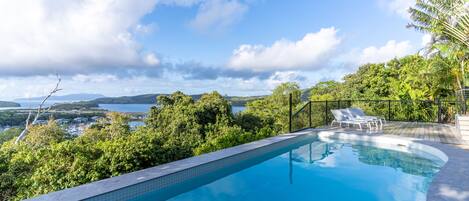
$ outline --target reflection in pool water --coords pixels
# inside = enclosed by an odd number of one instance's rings
[[[420,157],[414,154],[361,145],[355,145],[340,143],[327,143],[319,141],[310,141],[308,144],[294,147],[264,158],[259,161],[246,163],[237,168],[222,170],[164,189],[150,193],[135,200],[169,200],[173,201],[192,200],[222,200],[226,201],[243,200],[248,201],[267,200],[271,201],[282,200],[311,200],[320,201],[324,200],[331,201],[353,200],[368,201],[374,200],[389,201],[426,200],[426,192],[433,176],[439,169],[443,162]]]

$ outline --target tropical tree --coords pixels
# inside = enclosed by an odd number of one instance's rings
[[[458,61],[458,65],[454,65],[455,70],[451,70],[450,76],[455,76],[456,87],[456,93],[460,94],[460,98],[464,97],[463,90],[465,83],[465,71],[467,70],[468,48],[467,44],[469,34],[468,30],[469,19],[468,15],[469,9],[469,0],[417,0],[414,7],[409,8],[409,12],[413,21],[407,26],[432,35],[431,45],[429,46],[430,52],[437,53],[451,59]]]
[[[432,34],[435,38],[435,42],[443,42],[448,40],[447,29],[446,24],[453,25],[455,22],[455,16],[461,16],[466,15],[468,11],[467,6],[468,0],[416,0],[416,3],[414,7],[410,7],[409,10],[410,16],[413,22],[410,23],[406,26],[409,28],[413,28],[419,31]]]
[[[246,109],[245,113],[253,115],[260,118],[264,126],[269,126],[275,133],[286,132],[288,131],[288,123],[289,101],[289,95],[292,94],[292,104],[294,108],[301,104],[301,92],[300,88],[297,83],[287,82],[288,83],[283,83],[278,86],[273,90],[272,95],[266,97],[262,99],[256,100],[248,103]]]

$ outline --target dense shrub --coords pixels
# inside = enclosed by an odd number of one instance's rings
[[[170,95],[157,97],[161,106],[152,108],[146,120],[146,125],[133,131],[128,126],[129,117],[119,113],[111,113],[85,130],[81,136],[73,138],[52,120],[48,124],[32,126],[24,141],[14,145],[14,139],[21,130],[11,130],[8,134],[1,138],[4,142],[0,149],[0,200],[19,200],[47,193],[130,172],[209,152],[249,142],[271,136],[282,126],[269,115],[259,115],[257,107],[251,107],[250,111],[238,114],[235,119],[231,111],[231,105],[219,94],[215,92],[203,95],[198,101],[194,101],[191,97],[179,92]],[[280,104],[275,104],[279,111],[284,111]]]

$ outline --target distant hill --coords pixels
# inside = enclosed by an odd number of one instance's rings
[[[17,103],[8,101],[0,101],[0,108],[5,107],[20,107],[21,105]]]
[[[107,97],[99,98],[89,101],[95,104],[154,104],[156,100],[156,97],[160,95],[165,95],[163,94],[144,94],[142,95],[131,96],[111,97]]]
[[[77,101],[87,101],[94,100],[96,99],[105,97],[104,95],[98,94],[78,93],[80,94],[71,94],[59,96],[55,96],[55,95],[49,98],[49,101],[62,101],[66,102]],[[35,97],[31,98],[25,98],[17,99],[14,101],[41,101],[46,97]]]
[[[153,104],[156,102],[156,98],[161,95],[168,95],[166,94],[144,94],[142,95],[130,96],[114,97],[110,97],[98,98],[94,100],[88,101],[87,102],[94,104]],[[232,105],[239,106],[243,106],[249,101],[255,100],[264,97],[262,96],[250,96],[246,97],[236,96],[225,96],[226,99],[230,101]],[[191,95],[191,96],[194,100],[198,100],[203,95],[201,94],[194,94],[196,95]]]

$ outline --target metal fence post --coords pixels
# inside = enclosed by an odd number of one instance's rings
[[[290,92],[289,97],[289,133],[293,132],[292,131],[292,95]]]
[[[462,114],[466,115],[467,107],[465,99],[464,98],[461,100],[461,104],[459,105],[461,105],[461,109],[459,110],[461,110],[461,114]]]
[[[391,121],[391,100],[388,100],[388,120]]]
[[[327,126],[328,122],[328,116],[327,118],[328,111],[327,113],[328,109],[328,102],[326,99],[325,104],[325,111],[324,116],[325,114],[324,119],[324,125]]]
[[[309,128],[312,128],[312,103],[313,102],[309,101]]]
[[[440,99],[437,99],[438,110],[437,119],[438,123],[442,123],[442,117],[441,119],[442,115],[442,107]]]

